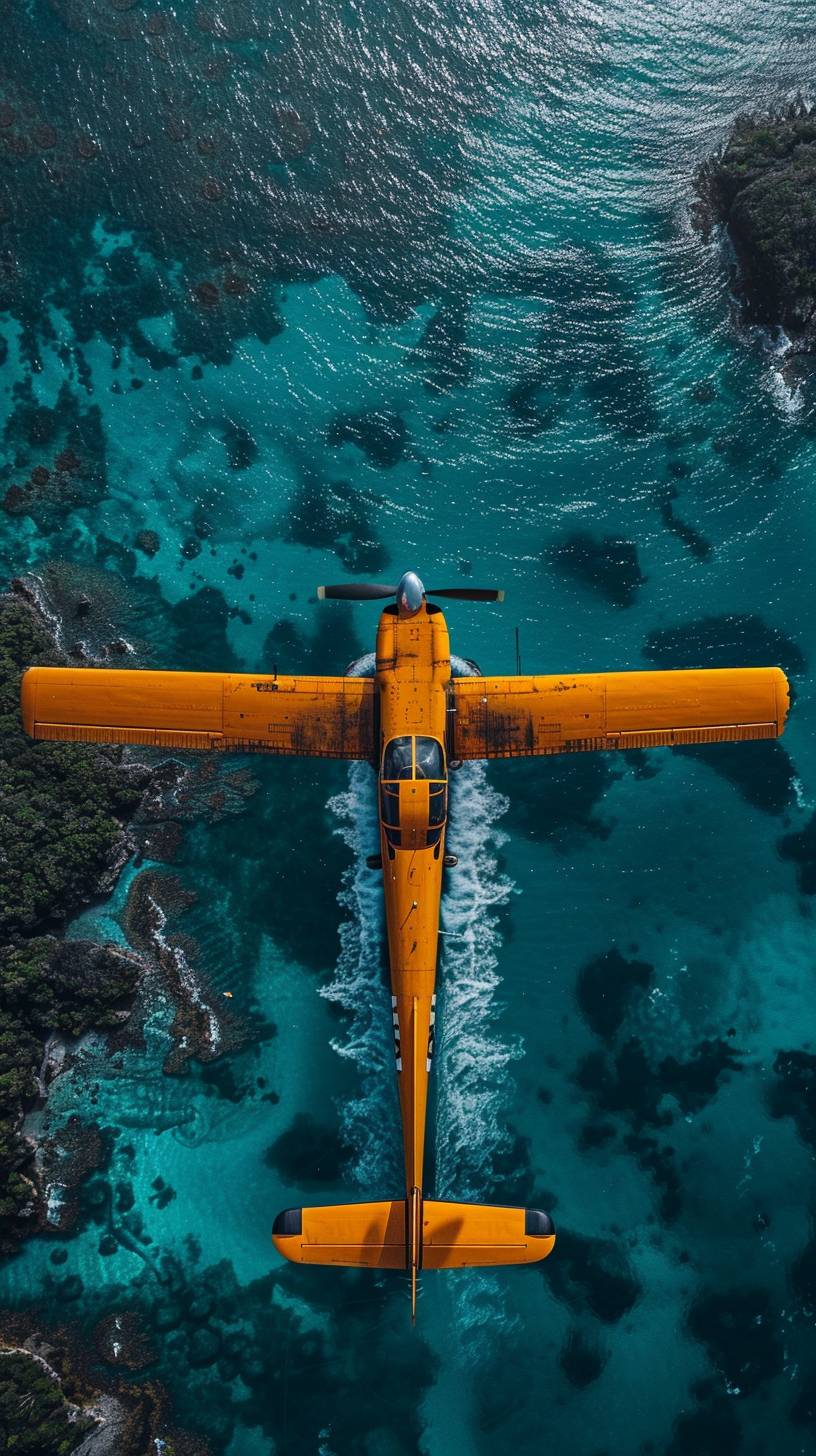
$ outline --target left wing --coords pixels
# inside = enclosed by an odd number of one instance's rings
[[[374,759],[374,683],[364,678],[206,673],[117,669],[33,667],[23,675],[21,695],[24,730],[33,738],[76,742],[121,743],[192,749],[251,751],[348,759]]]
[[[789,705],[788,681],[780,668],[753,668],[649,671],[574,675],[458,678],[452,683],[453,713],[449,756],[453,759],[484,759],[595,750],[627,749],[778,737],[782,733]]]

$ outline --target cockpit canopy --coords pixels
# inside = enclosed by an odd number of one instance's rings
[[[438,740],[423,736],[406,736],[390,740],[384,751],[380,783],[380,810],[388,852],[392,858],[395,848],[414,849],[434,848],[438,855],[447,814],[447,781],[444,749]]]
[[[381,779],[386,780],[397,780],[409,778],[446,780],[444,753],[441,742],[429,736],[393,738],[386,746],[383,756]]]

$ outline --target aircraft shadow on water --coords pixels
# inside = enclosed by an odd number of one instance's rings
[[[232,674],[92,668],[31,668],[24,674],[21,693],[24,728],[35,739],[245,752],[252,751],[369,761],[377,772],[381,851],[371,866],[383,870],[396,1067],[403,1128],[406,1194],[400,1198],[324,1207],[286,1209],[274,1221],[272,1236],[278,1252],[295,1262],[409,1270],[414,1313],[419,1270],[536,1262],[552,1252],[556,1235],[549,1214],[538,1210],[441,1201],[423,1196],[423,1170],[428,1083],[433,1055],[438,928],[444,867],[457,861],[445,851],[449,773],[466,760],[775,738],[782,733],[789,705],[788,682],[778,667],[452,678],[448,628],[442,611],[429,597],[485,602],[503,600],[501,591],[463,587],[426,592],[416,573],[406,572],[398,584],[351,584],[318,588],[321,599],[386,600],[377,631],[375,677]]]

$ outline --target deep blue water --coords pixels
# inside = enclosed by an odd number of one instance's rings
[[[816,1289],[812,870],[791,858],[816,804],[813,710],[816,395],[788,386],[774,343],[739,331],[721,247],[692,228],[693,174],[741,112],[810,97],[816,78],[816,20],[806,0],[424,3],[110,5],[106,0],[10,0],[0,7],[0,332],[6,341],[1,544],[5,575],[36,575],[68,645],[127,639],[138,665],[338,671],[373,644],[376,608],[317,606],[317,582],[418,569],[426,579],[504,585],[504,608],[450,605],[453,648],[490,671],[513,669],[515,626],[528,672],[779,661],[795,679],[796,705],[783,745],[464,769],[457,779],[450,838],[461,859],[446,892],[430,1184],[439,1194],[550,1206],[561,1238],[540,1269],[423,1277],[417,1331],[411,1332],[403,1278],[282,1268],[268,1237],[279,1207],[399,1191],[400,1151],[376,878],[364,866],[375,835],[368,769],[249,761],[255,792],[224,815],[190,819],[173,874],[197,899],[165,925],[212,1011],[244,1020],[245,1048],[178,1078],[163,1074],[171,1010],[159,995],[150,1002],[144,1045],[112,1060],[92,1042],[52,1089],[44,1125],[57,1129],[73,1111],[119,1131],[105,1180],[131,1188],[135,1252],[100,1253],[101,1228],[87,1209],[74,1236],[33,1240],[0,1274],[0,1299],[94,1325],[108,1310],[164,1311],[153,1374],[169,1384],[177,1417],[229,1456],[556,1453],[795,1453],[811,1451]],[[584,533],[634,542],[643,582],[622,595],[618,573],[576,574]],[[111,900],[81,915],[69,933],[122,939],[127,894],[150,865],[128,866]],[[195,1330],[206,1325],[222,1340],[220,1364],[193,1364]],[[161,1270],[172,1267],[185,1295],[175,1312]],[[74,620],[80,590],[93,598],[90,617]],[[190,1315],[190,1299],[204,1289],[213,1308]],[[142,531],[158,534],[155,555],[136,548]],[[157,1176],[176,1194],[160,1207]]]

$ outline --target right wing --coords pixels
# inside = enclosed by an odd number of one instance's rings
[[[669,670],[571,675],[458,678],[452,683],[454,712],[450,754],[451,759],[486,759],[594,750],[626,749],[771,738],[781,735],[789,706],[789,687],[783,671],[773,668]]]
[[[124,669],[33,667],[23,675],[21,693],[24,730],[33,738],[77,742],[119,743],[181,748],[269,752],[279,754],[367,760],[374,758],[374,683],[365,678],[205,673]]]

